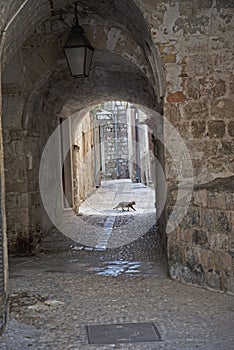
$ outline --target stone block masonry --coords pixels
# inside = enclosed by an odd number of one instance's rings
[[[110,120],[105,122],[102,126],[103,130],[103,138],[101,141],[103,144],[104,151],[102,156],[105,163],[103,170],[103,179],[115,179],[119,178],[121,179],[125,178],[129,178],[128,159],[128,141],[127,120],[126,115],[117,118],[117,125],[115,129],[114,120]]]
[[[3,130],[4,152],[5,169],[6,206],[6,216],[7,224],[8,244],[10,252],[20,254],[30,254],[34,252],[39,241],[40,242],[38,209],[40,205],[40,195],[38,189],[38,169],[40,160],[38,146],[38,135],[35,129],[32,133],[25,129],[23,123],[24,105],[26,100],[25,95],[19,90],[13,94],[10,90],[8,86],[4,91],[3,116]]]
[[[195,186],[191,204],[186,216],[173,233],[169,234],[168,239],[168,250],[170,274],[172,278],[183,282],[192,283],[210,288],[227,292],[234,294],[234,195],[233,191],[234,185],[234,176],[227,178],[220,178],[205,184]],[[170,193],[169,208],[169,214],[175,201],[177,189],[173,188]]]
[[[227,186],[228,180],[233,174],[233,151],[234,147],[233,134],[233,112],[234,108],[233,99],[234,90],[233,59],[233,29],[231,23],[233,19],[233,1],[170,1],[156,2],[149,0],[143,5],[138,2],[145,12],[145,16],[149,22],[154,43],[158,47],[165,77],[164,115],[177,130],[188,148],[193,166],[190,173],[186,159],[178,146],[177,153],[173,159],[166,149],[165,154],[165,174],[169,189],[172,184],[177,184],[183,179],[193,179],[195,185],[193,197],[187,214],[175,231],[168,236],[168,259],[171,277],[179,280],[233,293],[233,185]],[[175,188],[168,195],[167,201],[168,205],[167,209],[168,217],[172,211],[177,192]],[[164,140],[174,148],[172,135],[165,132]],[[207,188],[203,187],[199,184],[207,184]],[[219,177],[223,178],[222,182]]]

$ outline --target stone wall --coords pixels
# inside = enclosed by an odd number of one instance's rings
[[[168,251],[170,274],[173,279],[188,283],[193,283],[215,289],[229,292],[234,294],[234,195],[233,191],[234,185],[234,176],[227,178],[220,178],[205,184],[195,186],[190,206],[186,216],[173,233],[169,234],[168,239]],[[173,209],[178,191],[175,187],[170,190],[170,198],[168,204],[168,215]],[[183,198],[180,205],[183,206]]]
[[[232,150],[234,146],[233,141],[233,116],[234,104],[233,100],[234,90],[233,61],[233,30],[232,23],[234,2],[230,1],[173,1],[157,2],[148,0],[145,4],[139,2],[150,25],[153,39],[160,53],[165,77],[166,87],[164,105],[164,115],[174,127],[178,130],[190,152],[194,170],[195,182],[206,182],[220,176],[230,176],[234,171]],[[175,177],[173,170],[176,162],[180,162],[178,178],[190,177],[186,173],[186,159],[182,159],[179,153],[177,159],[171,159],[167,153],[166,165],[167,179],[174,181]],[[171,141],[169,135],[165,134],[165,138]]]
[[[172,277],[192,283],[196,283],[219,289],[231,291],[230,283],[233,269],[231,260],[230,245],[222,248],[230,234],[230,223],[225,229],[225,218],[230,222],[230,212],[227,203],[230,199],[228,193],[232,191],[230,186],[228,190],[222,191],[217,182],[216,191],[220,194],[217,198],[210,189],[200,190],[198,186],[208,183],[220,177],[227,178],[233,175],[234,168],[233,157],[234,142],[233,137],[234,84],[233,21],[233,1],[214,0],[204,1],[154,1],[148,0],[144,2],[136,0],[142,10],[150,26],[153,40],[159,51],[163,67],[165,82],[164,115],[169,122],[179,133],[188,151],[184,153],[180,141],[166,124],[164,131],[164,142],[173,152],[173,156],[166,148],[165,153],[165,170],[168,187],[172,184],[179,185],[194,182],[195,186],[193,197],[184,220],[176,230],[168,235],[168,260]],[[176,194],[175,190],[168,194],[169,209],[166,214],[172,213],[171,195],[175,198]],[[194,202],[200,196],[207,196],[207,203],[198,204]],[[215,234],[211,235],[204,218],[209,214],[211,218],[210,229]],[[222,251],[213,259],[217,249]],[[224,206],[219,196],[226,202]],[[213,205],[209,202],[213,197]],[[191,159],[192,167],[188,166]]]
[[[102,135],[101,144],[103,144],[102,150],[103,148],[102,156],[104,164],[102,171],[102,179],[120,179],[129,178],[128,152],[128,142],[127,121],[126,113],[125,115],[119,116],[116,117],[116,126],[114,118],[101,123],[101,127],[103,131]]]
[[[8,285],[8,262],[7,237],[7,233],[5,207],[5,194],[4,171],[4,165],[3,146],[2,131],[0,126],[1,133],[0,134],[0,337],[5,327],[7,321],[8,313],[9,288]],[[0,113],[2,110],[2,102],[0,97]],[[1,48],[0,50],[0,57],[1,55]],[[2,121],[0,117],[0,124]],[[0,87],[0,93],[1,91],[1,85]],[[0,77],[1,79],[1,72]]]
[[[40,157],[39,146],[39,130],[35,128],[29,130],[24,122],[24,116],[26,100],[26,96],[22,91],[11,86],[5,86],[3,93],[3,131],[4,153],[5,171],[6,201],[6,213],[8,240],[10,251],[20,254],[28,254],[34,251],[40,239],[40,230],[38,210],[40,205],[40,197],[38,185],[38,173]]]

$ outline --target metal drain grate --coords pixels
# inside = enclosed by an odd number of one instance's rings
[[[123,323],[121,324],[114,324],[94,325],[86,326],[89,344],[111,344],[124,343],[147,342],[151,342],[160,341],[161,339],[159,331],[153,323]]]

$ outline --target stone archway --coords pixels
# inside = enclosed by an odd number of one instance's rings
[[[39,158],[41,153],[38,141],[43,145],[43,135],[40,135],[40,120],[46,100],[46,93],[43,101],[40,90],[44,85],[44,81],[48,82],[47,94],[50,90],[50,105],[45,113],[49,115],[57,111],[51,107],[56,105],[58,111],[69,97],[69,89],[64,86],[67,96],[61,101],[62,91],[50,89],[51,82],[59,82],[65,85],[69,79],[64,62],[64,58],[61,48],[61,43],[68,34],[73,15],[71,8],[72,0],[56,4],[55,14],[65,8],[66,21],[60,21],[60,15],[55,15],[50,6],[51,2],[36,3],[30,0],[22,2],[3,2],[3,15],[1,19],[1,59],[4,75],[2,80],[3,94],[3,120],[5,171],[7,180],[6,187],[7,193],[6,204],[7,208],[8,236],[11,248],[22,254],[27,254],[34,250],[40,235],[40,198],[37,189]],[[106,83],[98,97],[97,101],[109,96],[122,98],[134,90],[134,85],[138,86],[141,99],[153,106],[160,106],[160,90],[161,78],[153,71],[152,64],[155,58],[147,59],[152,54],[148,52],[151,45],[151,36],[141,12],[133,2],[122,1],[120,7],[117,1],[112,2],[104,1],[100,7],[95,1],[85,2],[81,1],[79,10],[81,23],[97,50],[93,79],[94,86],[102,79],[106,79]],[[1,296],[5,301],[7,297],[7,259],[5,254],[4,290]],[[89,84],[82,82],[84,104],[87,103]],[[53,126],[46,125],[46,120],[44,120],[47,136],[52,132]],[[129,86],[125,88],[124,74],[130,79]],[[112,85],[116,78],[121,85],[115,89]],[[110,72],[106,72],[103,68],[104,64],[111,66]],[[5,314],[7,302],[5,302],[0,316]],[[138,17],[138,29],[134,26]],[[5,199],[3,196],[3,220]],[[6,252],[6,236],[3,244]],[[3,224],[3,231],[5,236],[6,231]],[[81,88],[76,85],[72,88]],[[114,5],[115,11],[111,10]]]
[[[92,2],[79,4],[80,21],[96,49],[91,77],[79,84],[69,76],[61,47],[61,43],[68,34],[73,16],[73,11],[70,0],[62,6],[56,4],[55,12],[51,7],[51,2],[40,7],[36,6],[29,1],[25,1],[5,27],[4,38],[3,67],[5,67],[3,80],[4,96],[4,124],[6,147],[9,151],[5,153],[5,158],[12,170],[8,169],[8,176],[7,188],[12,202],[16,197],[21,209],[19,217],[12,220],[13,224],[8,224],[15,245],[23,246],[28,252],[33,248],[33,232],[38,231],[36,236],[40,236],[40,226],[37,219],[40,202],[36,194],[36,188],[37,176],[36,172],[40,152],[37,146],[40,138],[46,137],[52,132],[53,128],[47,121],[43,122],[47,132],[40,135],[42,127],[42,114],[45,113],[49,116],[58,113],[67,100],[72,100],[72,89],[78,91],[79,108],[89,106],[88,95],[93,104],[94,89],[98,89],[99,96],[97,101],[107,97],[124,99],[127,93],[129,100],[140,100],[156,109],[161,109],[161,102],[158,93],[162,89],[160,86],[162,78],[156,74],[161,69],[152,67],[152,63],[155,59],[155,52],[148,53],[151,42],[150,33],[141,12],[134,3],[124,2],[120,7],[117,1],[110,5],[107,1],[102,2],[102,6]],[[23,186],[21,195],[16,193],[15,185],[10,180],[19,161],[24,170],[17,172],[18,185]],[[23,20],[22,34],[14,32],[18,22]],[[141,33],[135,28],[134,22],[137,17]],[[26,37],[23,30],[24,24],[30,27]],[[14,131],[13,139],[6,136],[13,127]],[[24,239],[21,234],[26,228],[27,234],[23,234],[29,244],[23,244]],[[16,35],[14,44],[9,45],[12,35]],[[16,105],[17,113],[10,110],[10,105]],[[13,76],[8,72],[12,70],[18,74]],[[12,146],[17,148],[17,154],[13,151]],[[114,16],[112,6],[116,7]],[[29,19],[28,15],[29,7],[31,14]],[[58,110],[53,110],[56,104]]]

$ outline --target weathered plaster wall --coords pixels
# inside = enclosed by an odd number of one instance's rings
[[[95,177],[95,169],[94,162],[95,158],[94,121],[89,111],[75,127],[73,138],[73,158],[75,162],[74,165],[74,184],[75,182],[74,190],[75,200],[77,211],[80,203],[84,201],[96,188]]]

